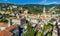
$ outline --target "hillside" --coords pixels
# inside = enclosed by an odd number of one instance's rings
[[[30,15],[31,13],[34,14],[41,14],[43,12],[43,8],[45,5],[46,8],[46,12],[48,12],[48,10],[54,6],[58,9],[59,9],[57,12],[60,12],[60,8],[60,4],[54,4],[46,5],[35,4],[31,4],[19,5],[6,3],[0,3],[0,7],[3,7],[3,4],[5,8],[6,6],[6,8],[10,6],[14,6],[13,5],[20,7],[24,7],[22,8],[25,9],[29,10]],[[17,9],[18,9],[18,8],[17,7]]]

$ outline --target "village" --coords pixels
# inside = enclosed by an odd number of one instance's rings
[[[40,36],[48,36],[48,35],[57,36],[60,35],[60,34],[57,33],[60,33],[59,29],[60,29],[60,14],[53,14],[53,12],[56,12],[54,10],[55,7],[53,7],[49,9],[48,13],[46,13],[46,7],[43,7],[43,10],[42,11],[44,12],[42,14],[30,14],[28,13],[29,11],[28,9],[26,9],[23,11],[23,13],[21,13],[22,10],[24,9],[22,7],[19,7],[19,8],[17,6],[10,6],[7,8],[7,10],[5,8],[2,8],[0,7],[0,36],[4,36],[5,35],[5,36],[25,36],[26,34],[25,34],[29,29],[27,30],[28,26],[26,25],[31,24],[31,26],[29,27],[31,29],[32,26],[32,29],[34,29],[34,31],[39,31],[37,32],[38,33],[37,36],[41,35]],[[32,31],[31,33],[35,34]],[[15,9],[14,11],[12,11],[13,9]],[[59,10],[59,9],[55,9],[55,10]],[[19,10],[19,11],[16,11],[16,10]],[[42,34],[39,34],[39,33],[42,33]],[[23,35],[24,33],[25,35]],[[31,34],[30,36],[32,36]],[[15,8],[18,8],[18,9]],[[51,33],[49,34],[49,33]],[[11,10],[11,11],[10,11]],[[19,11],[20,11],[20,12]],[[43,34],[43,35],[42,35]]]

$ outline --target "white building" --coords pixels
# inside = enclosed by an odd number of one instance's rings
[[[4,27],[0,26],[0,31],[5,30],[6,27]]]
[[[37,24],[38,24],[38,20],[36,19],[31,19],[30,22]]]
[[[8,19],[9,22],[8,23],[9,25],[13,24],[12,25],[16,24],[21,25],[26,24],[26,20],[23,18],[16,18],[12,17]]]
[[[1,14],[5,14],[5,11],[0,11]]]
[[[54,26],[52,36],[58,36],[57,28],[55,27]]]
[[[17,8],[17,6],[12,6],[13,8]]]
[[[0,31],[5,30],[8,26],[8,25],[4,23],[0,23]]]

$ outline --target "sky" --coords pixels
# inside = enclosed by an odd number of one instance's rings
[[[58,0],[0,0],[0,3],[6,3],[17,4],[54,4],[52,3],[60,4],[60,1]]]

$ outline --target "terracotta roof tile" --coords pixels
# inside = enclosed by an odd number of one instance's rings
[[[12,36],[12,33],[8,31],[4,30],[0,32],[0,36]]]
[[[13,25],[5,29],[9,31],[17,27],[17,24]]]
[[[0,26],[4,27],[8,27],[8,24],[4,23],[0,23]]]

